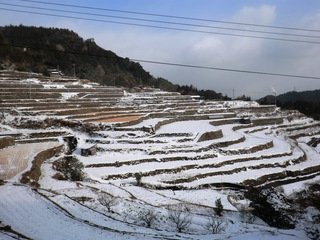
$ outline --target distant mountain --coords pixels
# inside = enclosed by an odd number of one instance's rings
[[[294,91],[283,94],[276,96],[277,106],[283,108],[281,109],[298,110],[308,116],[318,120],[320,119],[320,90],[314,90],[312,91],[308,91],[298,92]],[[275,96],[271,95],[269,95],[264,97],[257,100],[260,104],[274,104],[275,102]]]
[[[283,94],[276,96],[277,100],[277,102],[282,103],[292,101],[292,102],[301,101],[306,101],[311,102],[320,103],[320,89],[318,90],[308,91],[298,92],[294,91]],[[263,103],[267,102],[274,103],[275,96],[273,95],[268,95],[258,100],[258,102]]]

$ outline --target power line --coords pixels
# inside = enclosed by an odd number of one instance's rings
[[[282,77],[297,78],[313,80],[320,80],[320,77],[310,76],[298,75],[278,73],[267,72],[247,70],[236,69],[226,68],[215,67],[205,66],[186,64],[167,62],[148,60],[130,58],[130,61],[140,62],[154,64],[172,66],[178,67],[182,67],[198,69],[214,70],[221,71],[241,73],[248,74],[264,75]],[[0,43],[0,46],[5,46],[21,48],[26,49],[40,50],[43,51],[56,52],[64,54],[71,54],[87,56],[92,57],[100,57],[114,59],[119,59],[124,60],[120,57],[116,56],[111,57],[111,56],[100,55],[96,54],[84,53],[69,51],[62,51],[53,49],[49,49],[33,47],[25,46],[10,44]]]
[[[294,37],[318,38],[320,38],[320,36],[309,35],[299,34],[284,33],[278,32],[262,31],[256,30],[240,29],[236,28],[222,27],[203,25],[178,22],[166,21],[155,20],[139,18],[127,17],[111,15],[92,13],[86,12],[72,11],[61,9],[56,9],[31,6],[20,5],[18,4],[0,3],[2,5],[27,8],[49,11],[60,12],[75,14],[88,15],[102,17],[121,19],[147,22],[158,23],[174,25],[179,25],[193,27],[209,28],[216,29],[246,32],[259,33],[265,34],[280,35]]]
[[[304,40],[298,40],[282,38],[267,37],[263,36],[246,35],[221,32],[217,32],[198,30],[187,29],[183,28],[169,27],[160,26],[143,24],[124,22],[106,20],[98,19],[83,17],[69,16],[57,14],[45,13],[36,12],[23,10],[12,9],[4,8],[0,8],[0,10],[4,10],[8,11],[25,13],[39,15],[55,17],[67,18],[72,19],[83,20],[99,22],[111,23],[116,24],[127,25],[140,27],[144,27],[162,29],[180,31],[188,32],[201,33],[218,35],[229,36],[241,37],[257,39],[272,40],[290,42],[302,43],[315,44],[320,44],[320,42]]]
[[[307,76],[297,75],[286,74],[267,72],[256,71],[246,70],[235,69],[225,68],[214,67],[204,66],[195,65],[183,64],[176,63],[164,62],[155,61],[136,59],[131,59],[129,60],[147,63],[157,64],[174,66],[183,67],[195,68],[200,69],[216,70],[220,71],[224,71],[242,73],[254,74],[265,75],[283,77],[298,78],[311,79],[315,79],[320,80],[320,77]]]
[[[49,5],[61,6],[66,7],[81,8],[95,10],[103,11],[107,11],[123,13],[141,15],[160,17],[178,19],[190,20],[197,21],[210,22],[228,24],[233,24],[237,25],[250,26],[266,28],[281,29],[299,31],[316,32],[320,32],[320,30],[316,29],[311,29],[299,28],[280,26],[268,25],[256,24],[248,23],[244,23],[228,21],[223,21],[210,19],[198,18],[179,16],[160,14],[142,12],[113,9],[107,8],[100,8],[88,6],[75,5],[69,4],[53,3],[40,1],[32,0],[18,0],[20,1],[36,3],[44,4]]]

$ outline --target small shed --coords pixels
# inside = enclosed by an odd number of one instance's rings
[[[150,125],[151,126],[143,126],[142,129],[144,132],[149,132],[147,133],[154,134],[155,132],[154,127]]]
[[[97,151],[97,144],[94,145],[88,148],[81,148],[81,155],[84,156],[91,156],[96,155]]]
[[[76,137],[72,135],[70,136],[66,136],[63,138],[65,142],[66,142],[68,147],[67,152],[70,154],[74,151],[76,150],[78,143],[78,141]]]

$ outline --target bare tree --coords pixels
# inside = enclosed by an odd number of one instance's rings
[[[143,210],[138,213],[139,219],[143,221],[147,226],[148,227],[150,228],[154,223],[157,220],[158,216],[156,212],[152,209],[146,209],[144,210]]]
[[[106,193],[102,192],[99,192],[101,193],[98,193],[98,200],[103,206],[107,207],[108,211],[111,212],[112,212],[112,209],[110,209],[118,203],[118,198]]]
[[[223,233],[225,230],[227,226],[227,224],[223,219],[212,216],[210,217],[209,217],[206,225],[204,226],[205,228],[206,229],[212,233],[215,234]]]
[[[180,206],[177,210],[169,209],[168,214],[168,218],[175,226],[179,233],[180,232],[185,231],[189,226],[191,223],[192,219],[191,214],[186,207],[184,210],[182,206]]]

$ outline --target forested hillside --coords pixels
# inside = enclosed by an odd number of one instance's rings
[[[294,91],[285,93],[280,95],[276,97],[277,105],[277,106],[287,110],[297,110],[305,114],[310,117],[312,117],[317,120],[319,120],[320,118],[320,90],[316,90],[312,91],[308,91],[298,92]],[[265,97],[258,100],[259,104],[274,104],[275,102],[275,96],[270,95]]]
[[[118,56],[111,51],[105,50],[98,46],[93,39],[89,39],[85,40],[74,32],[66,29],[21,26],[14,26],[0,27],[0,42],[1,46],[0,57],[1,65],[2,69],[13,65],[17,70],[39,72],[48,75],[48,69],[58,68],[65,74],[69,76],[73,76],[75,66],[75,75],[80,78],[84,78],[95,81],[104,85],[115,85],[130,87],[145,85],[159,87],[166,90],[175,91],[178,87],[163,78],[156,79],[148,72],[144,70],[140,64]]]
[[[10,67],[22,71],[29,71],[43,73],[45,76],[49,74],[49,69],[58,69],[68,76],[75,76],[79,78],[89,79],[103,85],[114,85],[128,87],[134,87],[149,86],[159,88],[163,90],[175,92],[177,91],[183,94],[198,94],[203,96],[207,99],[227,99],[220,94],[212,90],[199,90],[192,86],[181,86],[173,83],[161,77],[157,78],[153,77],[149,72],[145,71],[139,63],[131,61],[129,58],[123,58],[118,56],[112,51],[103,49],[96,44],[93,38],[85,40],[76,33],[70,30],[65,29],[21,26],[12,26],[0,27],[0,69],[5,69]]]

